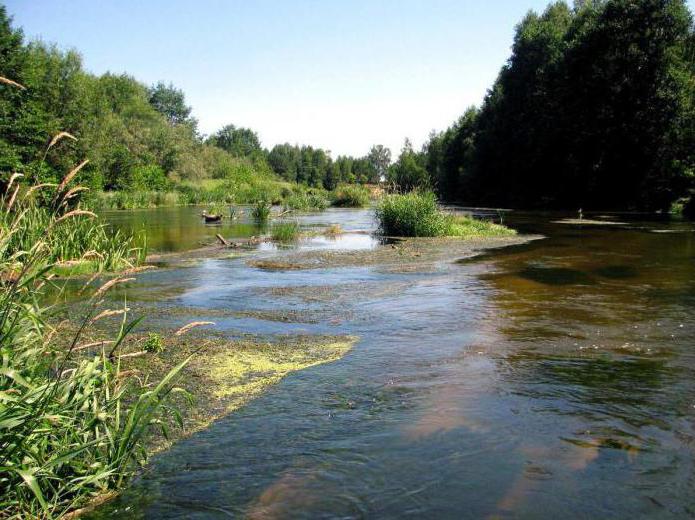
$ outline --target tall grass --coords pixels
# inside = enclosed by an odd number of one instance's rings
[[[292,193],[283,199],[283,205],[286,209],[290,209],[302,211],[321,211],[327,208],[329,204],[329,201],[324,190],[312,190],[307,192]]]
[[[169,191],[137,191],[133,190],[108,192],[99,192],[90,197],[88,206],[94,209],[127,209],[148,208],[164,206],[221,204],[252,204],[259,200],[265,200],[275,203],[281,203],[283,190],[287,189],[285,182],[265,179],[257,179],[249,181],[237,181],[225,179],[208,179],[195,183],[183,183],[175,184]]]
[[[430,192],[419,192],[415,191],[405,194],[394,194],[385,196],[377,206],[376,215],[381,232],[388,236],[419,237],[480,237],[511,236],[517,233],[513,230],[501,225],[465,216],[456,215],[442,211],[438,206],[436,196]]]
[[[279,222],[274,224],[273,225],[271,231],[271,237],[274,241],[285,242],[290,242],[296,240],[300,232],[300,225],[296,222]]]
[[[265,200],[258,200],[254,206],[251,211],[251,215],[254,219],[256,221],[260,223],[267,222],[270,216],[272,205],[271,207],[271,203]]]
[[[58,187],[36,187],[23,192],[12,175],[0,197],[0,352],[2,362],[0,369],[0,516],[10,518],[55,518],[121,486],[145,458],[144,441],[153,426],[167,422],[171,412],[165,401],[170,392],[175,392],[174,379],[188,360],[173,368],[161,381],[144,385],[120,368],[124,340],[140,320],[127,321],[125,310],[103,309],[103,296],[110,288],[131,279],[123,277],[110,280],[93,293],[89,310],[75,324],[77,332],[69,334],[60,326],[53,327],[46,322],[41,296],[56,260],[82,253],[82,247],[86,242],[96,255],[107,256],[102,246],[111,247],[100,238],[83,242],[85,219],[95,215],[72,207],[71,172]],[[113,340],[94,353],[86,338],[96,320],[115,313],[123,313],[122,325]],[[36,192],[43,192],[49,207],[40,209],[32,199]]]
[[[332,204],[337,207],[364,207],[369,205],[370,201],[370,192],[367,187],[360,185],[342,185],[337,187],[333,194]]]
[[[134,237],[112,229],[107,225],[99,222],[94,213],[77,210],[68,222],[55,223],[55,212],[49,207],[40,205],[30,194],[21,203],[22,212],[21,225],[15,222],[16,212],[0,212],[0,229],[7,237],[7,252],[12,253],[29,250],[40,241],[50,240],[46,252],[48,256],[47,260],[58,267],[80,263],[93,271],[114,271],[134,267],[143,261],[146,254],[145,240],[138,246]],[[47,235],[46,229],[50,229],[51,233]]]

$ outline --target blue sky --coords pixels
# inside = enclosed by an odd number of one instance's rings
[[[543,10],[547,0],[420,0],[323,0],[246,0],[122,0],[118,1],[78,0],[6,0],[9,13],[30,39],[37,38],[81,51],[87,69],[94,72],[126,72],[149,84],[163,79],[183,89],[203,132],[210,133],[227,123],[254,128],[267,148],[282,142],[309,144],[331,150],[334,157],[340,154],[363,155],[375,143],[386,144],[396,154],[407,136],[419,147],[431,129],[444,129],[471,104],[479,104],[509,54],[515,25],[529,9]]]

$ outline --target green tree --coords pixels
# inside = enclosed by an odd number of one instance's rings
[[[367,158],[372,169],[372,174],[368,180],[368,182],[377,183],[382,180],[385,180],[388,169],[391,163],[391,150],[383,145],[379,144],[371,147],[370,151]]]
[[[230,123],[208,138],[208,143],[224,150],[236,157],[250,157],[262,152],[260,141],[257,134],[252,130],[247,128],[237,127]]]
[[[186,123],[195,125],[195,121],[190,116],[192,108],[186,105],[185,96],[182,90],[175,88],[173,84],[169,83],[168,85],[163,82],[159,82],[148,89],[148,95],[149,103],[173,125]]]

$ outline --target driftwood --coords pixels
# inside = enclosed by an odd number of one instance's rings
[[[216,237],[220,243],[224,246],[229,246],[229,242],[223,237],[219,234],[216,234]]]

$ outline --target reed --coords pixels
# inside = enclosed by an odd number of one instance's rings
[[[4,518],[57,518],[121,487],[146,458],[145,441],[153,426],[164,428],[172,416],[180,425],[180,416],[167,406],[167,396],[178,391],[173,381],[190,359],[185,359],[158,382],[142,383],[120,369],[126,337],[140,320],[128,320],[126,309],[116,310],[103,308],[103,294],[125,278],[109,281],[93,294],[88,311],[73,323],[76,332],[68,333],[66,327],[48,325],[42,295],[57,263],[69,259],[93,258],[102,266],[115,266],[128,257],[129,249],[122,235],[107,233],[91,213],[72,206],[70,184],[74,175],[68,175],[59,186],[46,185],[21,190],[12,176],[0,198],[0,350],[2,357],[0,372],[0,515]],[[114,340],[100,342],[101,350],[94,352],[90,347],[97,344],[84,341],[96,320],[117,314],[124,316]],[[38,194],[53,202],[47,207],[40,207],[34,198]]]
[[[469,238],[484,237],[513,236],[517,232],[504,226],[486,221],[442,211],[438,206],[436,196],[430,192],[419,192],[416,191],[404,194],[394,194],[385,196],[377,206],[376,215],[382,235],[391,236],[414,237],[460,237]]]
[[[271,236],[272,240],[282,242],[290,242],[296,240],[300,233],[300,225],[296,222],[279,222],[272,225]]]
[[[251,215],[258,223],[267,222],[270,216],[271,210],[271,203],[265,200],[258,200],[254,206],[251,211]]]

